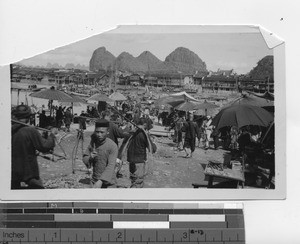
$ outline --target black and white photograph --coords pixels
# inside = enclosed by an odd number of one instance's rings
[[[272,191],[277,188],[276,170],[275,149],[275,99],[274,50],[270,48],[258,26],[189,26],[135,26],[123,26],[15,63],[10,64],[12,145],[11,174],[11,190],[42,189],[123,188],[161,188],[226,189],[259,189],[263,191]]]
[[[297,75],[299,58],[299,5],[296,1],[220,0],[203,1],[179,0],[152,1],[146,0],[89,0],[42,0],[0,0],[0,82],[1,140],[0,201],[6,208],[11,203],[15,206],[46,206],[58,206],[105,203],[111,207],[115,204],[187,204],[211,206],[222,204],[227,208],[243,206],[246,243],[299,243],[298,223],[299,213],[299,152],[300,122],[298,110],[299,83]],[[32,229],[38,236],[43,233]],[[20,226],[24,221],[15,221]]]

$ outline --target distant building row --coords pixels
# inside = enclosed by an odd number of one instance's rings
[[[231,91],[240,89],[258,92],[263,92],[267,90],[274,93],[274,81],[269,79],[267,76],[265,80],[254,80],[249,77],[236,75],[233,70],[219,70],[215,72],[199,73],[195,75],[185,75],[181,74],[161,75],[163,74],[150,75],[135,73],[137,74],[132,74],[120,71],[108,73],[104,71],[97,73],[78,70],[35,69],[23,67],[12,71],[11,81],[17,82],[28,81],[28,80],[43,84],[55,83],[56,84],[67,84],[71,83],[78,84],[82,84],[98,86],[109,86],[114,84],[136,86],[147,86],[167,88],[171,90],[183,88],[197,89],[197,87],[201,87],[202,90],[227,91]]]

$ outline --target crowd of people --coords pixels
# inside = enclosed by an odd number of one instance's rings
[[[63,127],[65,128],[67,132],[70,132],[70,125],[72,124],[73,120],[73,116],[72,107],[52,106],[49,105],[47,110],[44,104],[39,108],[38,108],[34,105],[29,106],[31,110],[31,114],[29,118],[29,124],[31,125],[38,126],[42,128],[46,128],[50,126],[55,127],[59,130]],[[51,108],[51,116],[46,113],[48,110],[49,112]],[[20,105],[24,105],[23,103]]]
[[[117,165],[121,163],[124,152],[126,148],[129,165],[131,184],[131,188],[139,188],[143,187],[143,182],[147,160],[147,149],[152,153],[156,151],[156,147],[148,133],[152,123],[149,115],[144,115],[131,121],[132,125],[122,129],[120,124],[113,123],[117,116],[109,110],[105,110],[100,113],[100,118],[95,119],[95,127],[88,147],[83,157],[83,162],[87,168],[92,170],[91,187],[96,188],[111,188],[116,187]],[[42,136],[35,127],[29,125],[32,112],[29,106],[25,105],[19,105],[13,110],[12,115],[14,120],[12,127],[12,172],[11,189],[23,189],[25,184],[25,189],[40,189],[44,188],[42,181],[39,175],[39,170],[36,151],[43,152],[48,152],[54,150],[57,131],[62,128],[63,122],[67,131],[69,131],[72,120],[72,115],[69,108],[58,107],[55,113],[55,125],[46,136]],[[39,119],[39,126],[44,127],[43,120]],[[119,148],[119,139],[124,139],[122,144]],[[84,125],[81,119],[80,126]],[[40,115],[45,115],[44,110]],[[89,117],[80,116],[85,119]]]
[[[143,188],[144,182],[145,166],[147,162],[147,150],[153,154],[157,149],[149,133],[153,126],[155,120],[160,125],[168,126],[169,130],[174,130],[173,140],[176,144],[177,149],[185,152],[187,158],[192,157],[197,147],[201,147],[205,150],[212,149],[217,150],[220,146],[231,151],[233,155],[237,155],[244,151],[249,145],[258,145],[262,132],[259,127],[249,126],[240,128],[234,127],[224,127],[219,130],[213,126],[211,116],[196,116],[192,113],[172,109],[167,113],[156,108],[147,106],[142,108],[139,103],[129,104],[124,102],[116,108],[107,106],[102,111],[90,106],[78,116],[73,117],[71,107],[67,108],[62,106],[54,107],[53,122],[49,124],[48,118],[43,107],[39,113],[39,127],[45,128],[49,125],[53,125],[50,134],[47,138],[43,138],[34,127],[29,127],[23,124],[32,124],[32,111],[30,107],[23,104],[16,107],[12,114],[13,118],[23,123],[14,123],[12,127],[12,189],[20,189],[22,181],[30,188],[43,188],[39,174],[36,151],[44,152],[54,150],[56,131],[64,128],[69,133],[71,123],[75,122],[76,117],[80,129],[85,131],[87,120],[94,121],[95,127],[89,145],[83,157],[83,161],[87,168],[92,171],[91,188],[107,188],[116,187],[117,166],[122,162],[124,152],[127,151],[126,160],[129,164],[131,187]]]

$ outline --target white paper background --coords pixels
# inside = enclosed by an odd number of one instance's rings
[[[300,21],[299,6],[296,1],[289,0],[281,1],[259,1],[255,0],[239,1],[205,1],[188,0],[182,1],[176,0],[148,1],[144,0],[134,1],[75,1],[42,1],[36,0],[20,1],[12,0],[8,1],[0,0],[0,65],[11,63],[90,36],[111,29],[120,24],[179,24],[242,24],[261,25],[286,41],[287,119],[287,201],[245,201],[246,238],[248,244],[271,243],[300,243],[300,235],[298,225],[300,217],[300,204],[299,200],[300,172],[299,161],[297,154],[299,147],[296,140],[300,137],[298,103],[298,77],[300,50],[299,25]],[[1,139],[3,132],[0,131]]]

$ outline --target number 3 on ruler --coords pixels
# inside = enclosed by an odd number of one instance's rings
[[[183,232],[183,239],[186,239],[188,236],[187,232]]]

